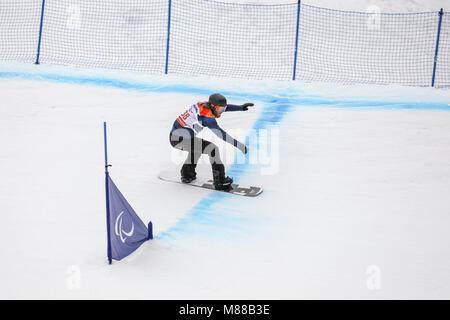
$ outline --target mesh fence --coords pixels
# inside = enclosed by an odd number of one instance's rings
[[[119,0],[98,1],[80,0],[47,0],[45,4],[45,12],[40,59],[41,63],[66,64],[93,67],[121,69],[154,73],[160,73],[164,71],[166,47],[167,23],[167,0],[131,0],[127,1]]]
[[[247,5],[215,2],[200,0],[174,0],[172,4],[172,17],[170,41],[169,65],[168,69],[170,73],[237,77],[255,79],[267,78],[285,80],[292,78],[294,56],[297,12],[296,5]]]
[[[428,86],[432,84],[439,19],[439,12],[398,14],[371,12],[347,12],[294,3],[281,5],[268,5],[225,3],[207,0],[45,0],[40,56],[40,63],[73,65],[87,67],[119,69],[159,74],[166,73],[188,75],[222,76],[233,78],[291,80],[324,81],[351,83],[397,84],[416,86]],[[0,60],[31,62],[36,60],[41,18],[42,0],[0,0]],[[442,17],[438,57],[436,61],[435,87],[450,87],[450,15],[446,12]]]
[[[31,62],[35,61],[38,42],[40,21],[41,14],[42,0],[16,1],[18,0],[0,0],[0,60],[8,61]]]
[[[384,84],[391,83],[418,86],[427,86],[431,85],[438,23],[438,13],[396,14],[364,13],[339,11],[302,5],[301,10],[299,41],[300,47],[298,60],[297,79],[312,80]]]
[[[437,87],[450,88],[450,14],[444,14],[442,18],[441,29],[439,43],[439,52],[437,62],[435,85]]]

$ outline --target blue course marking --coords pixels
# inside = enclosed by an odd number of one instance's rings
[[[239,92],[225,91],[220,92],[232,99],[245,99],[249,101],[260,101],[265,107],[253,125],[252,130],[265,129],[280,122],[294,107],[323,107],[346,108],[393,109],[439,110],[450,111],[450,107],[446,103],[416,102],[357,100],[348,100],[328,98],[300,93],[280,95],[276,98],[269,94],[244,94]],[[258,223],[257,219],[246,215],[239,214],[239,208],[224,208],[217,205],[225,199],[230,199],[236,196],[221,192],[212,192],[187,212],[186,216],[168,230],[155,238],[167,240],[188,236],[201,236],[215,234],[215,231],[223,235],[225,229],[230,238],[245,226]],[[185,85],[143,82],[102,77],[73,75],[64,75],[48,73],[0,72],[0,78],[9,79],[17,78],[31,80],[42,80],[51,82],[100,86],[147,92],[197,94],[195,95],[207,96],[211,93],[211,89]],[[232,165],[226,172],[237,181],[247,171],[249,163]]]
[[[52,82],[60,83],[93,85],[105,87],[109,87],[146,92],[173,93],[178,93],[193,94],[207,96],[211,93],[211,89],[179,84],[167,84],[144,82],[95,76],[71,75],[64,75],[52,73],[38,72],[0,72],[0,79],[12,79],[17,78],[29,80],[42,80]],[[350,100],[329,98],[313,95],[306,95],[302,92],[290,94],[281,94],[276,98],[288,100],[289,104],[298,107],[306,106],[311,107],[358,108],[395,109],[439,110],[443,110],[450,111],[450,107],[447,103],[427,102],[415,102],[387,101],[354,99]],[[233,98],[243,98],[266,103],[270,103],[274,101],[274,94],[243,93],[228,91],[220,91],[226,96]]]

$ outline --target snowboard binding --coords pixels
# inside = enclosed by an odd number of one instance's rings
[[[181,182],[184,183],[190,183],[196,179],[196,174],[195,170],[196,166],[195,164],[185,164],[182,166],[181,173]]]
[[[213,180],[214,188],[217,190],[225,191],[230,189],[233,182],[233,180],[231,177],[225,176],[224,164],[212,164]]]

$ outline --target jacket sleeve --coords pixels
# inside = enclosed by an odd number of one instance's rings
[[[243,111],[243,107],[241,105],[237,105],[227,104],[226,112],[231,111]]]
[[[221,128],[218,126],[217,121],[213,118],[208,118],[203,121],[203,125],[204,125],[214,132],[213,133],[220,138],[236,147],[243,146],[243,144],[237,140],[232,137]]]

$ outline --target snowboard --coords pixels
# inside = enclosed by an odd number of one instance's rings
[[[208,179],[197,175],[197,179],[189,183],[182,183],[179,172],[166,171],[162,171],[158,176],[159,179],[166,181],[179,183],[184,185],[189,186],[199,187],[222,192],[249,197],[255,197],[262,193],[263,189],[261,187],[249,186],[245,186],[238,184],[231,184],[231,187],[227,190],[215,190],[212,179]]]

